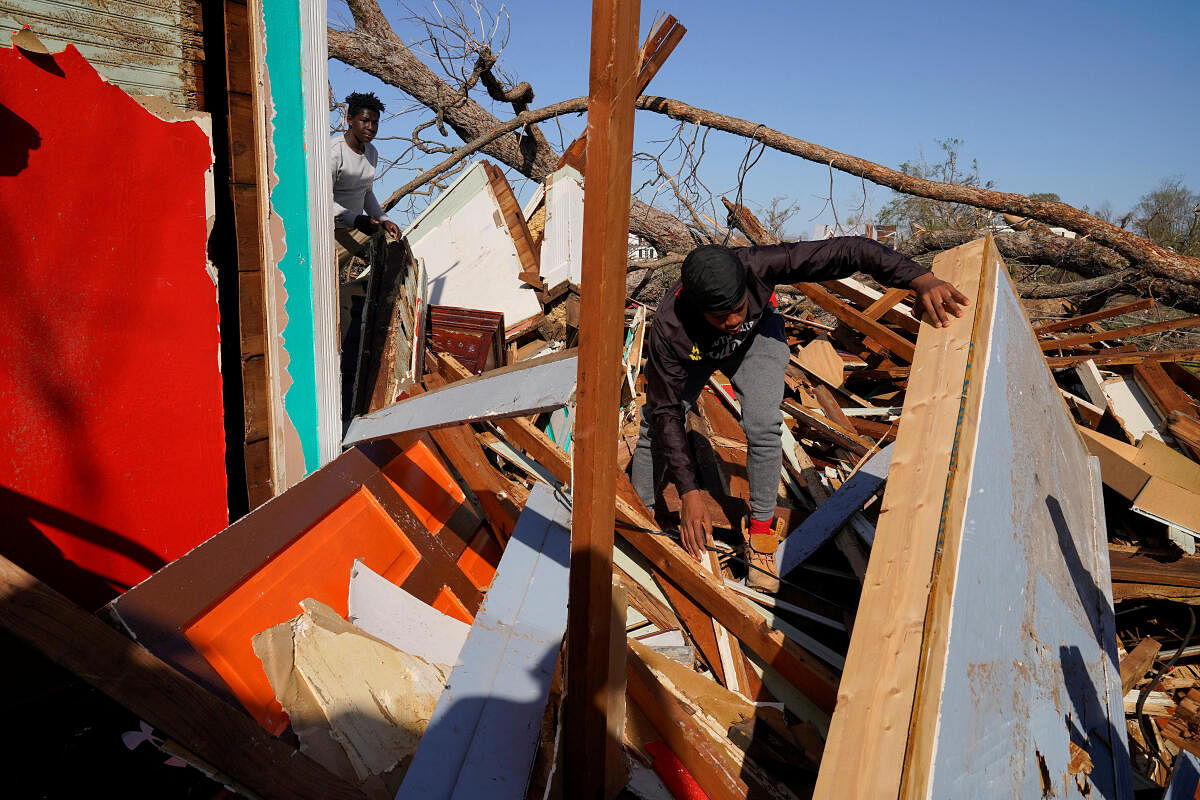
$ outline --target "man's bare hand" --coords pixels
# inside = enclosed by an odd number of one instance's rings
[[[949,326],[952,317],[963,317],[962,307],[969,305],[969,299],[950,283],[938,278],[931,273],[927,273],[912,280],[911,285],[917,296],[916,309],[922,310],[932,325],[939,328]]]
[[[699,561],[706,551],[706,546],[712,543],[711,535],[713,524],[706,500],[706,493],[702,490],[696,489],[681,495],[681,516],[680,531],[683,548]]]
[[[402,234],[398,226],[393,222],[389,220],[383,220],[381,224],[386,234],[390,236],[397,241],[400,239]]]

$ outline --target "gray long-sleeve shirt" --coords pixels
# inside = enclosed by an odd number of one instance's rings
[[[744,350],[765,319],[775,313],[774,290],[777,285],[806,281],[818,282],[845,277],[862,270],[886,285],[907,289],[914,278],[929,272],[924,267],[874,240],[861,237],[838,237],[829,239],[730,249],[746,268],[748,304],[746,321],[737,333],[725,334],[708,323],[700,311],[691,307],[679,281],[668,291],[655,313],[650,332],[646,373],[646,403],[653,447],[665,458],[670,475],[681,495],[698,487],[696,466],[686,439],[682,391],[690,376],[700,371],[711,376],[721,361]]]
[[[376,148],[371,143],[364,143],[364,154],[357,153],[348,146],[343,135],[339,134],[331,140],[330,145],[335,223],[336,228],[352,228],[358,215],[365,214],[380,221],[387,219],[373,192],[373,184],[378,156]]]

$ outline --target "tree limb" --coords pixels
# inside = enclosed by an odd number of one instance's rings
[[[638,107],[668,116],[759,141],[771,148],[831,167],[905,194],[958,203],[1019,215],[1068,229],[1108,247],[1160,277],[1200,287],[1200,260],[1175,253],[1131,232],[1063,203],[1037,200],[1021,195],[920,179],[880,165],[793,137],[760,124],[694,107],[680,101],[661,97],[643,96],[638,99]]]
[[[1200,259],[1185,257],[1061,202],[1038,201],[1022,195],[924,180],[784,134],[763,125],[702,109],[669,98],[642,96],[637,101],[638,108],[762,142],[766,146],[852,174],[899,192],[1020,215],[1072,230],[1098,244],[1108,246],[1137,267],[1158,276],[1141,279],[1146,292],[1169,293],[1182,282],[1200,299]],[[329,28],[329,55],[408,93],[419,102],[435,111],[465,141],[472,141],[502,126],[501,122],[475,102],[449,86],[424,65],[394,33],[375,0],[347,0],[356,25],[350,32]],[[510,137],[500,135],[479,149],[536,181],[555,170],[559,156],[541,133],[533,128],[529,135]],[[680,219],[633,199],[630,228],[664,252],[686,252],[696,245],[696,237]],[[573,101],[565,101],[557,107],[569,107]],[[519,122],[516,127],[528,125],[532,119]]]

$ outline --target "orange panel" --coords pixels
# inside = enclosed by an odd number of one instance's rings
[[[300,611],[297,603],[311,597],[329,606],[344,617],[347,613],[349,577],[354,559],[359,559],[372,569],[398,584],[411,573],[422,558],[414,545],[366,489],[361,488],[288,545],[184,629],[185,636],[210,663],[259,723],[276,735],[284,730],[289,720],[276,700],[263,668],[252,648],[251,637],[267,628],[295,617]]]
[[[404,448],[401,454],[383,468],[382,472],[416,516],[423,526],[437,534],[465,499],[463,491],[438,458],[423,441],[417,440]]]
[[[459,620],[469,625],[473,623],[474,618],[450,588],[444,585],[431,605],[435,609],[449,616]]]
[[[457,561],[457,565],[479,591],[486,592],[494,577],[502,552],[498,543],[486,524],[481,524],[474,537]]]

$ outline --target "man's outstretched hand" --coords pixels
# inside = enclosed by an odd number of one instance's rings
[[[962,307],[969,305],[969,299],[950,283],[938,278],[931,273],[927,273],[912,280],[910,286],[917,295],[916,308],[923,311],[932,325],[939,328],[949,326],[952,317],[959,317],[963,315]]]
[[[712,543],[711,533],[713,525],[712,519],[704,497],[706,493],[698,488],[681,495],[681,514],[680,531],[682,543],[685,550],[699,561],[706,553],[706,546]]]

